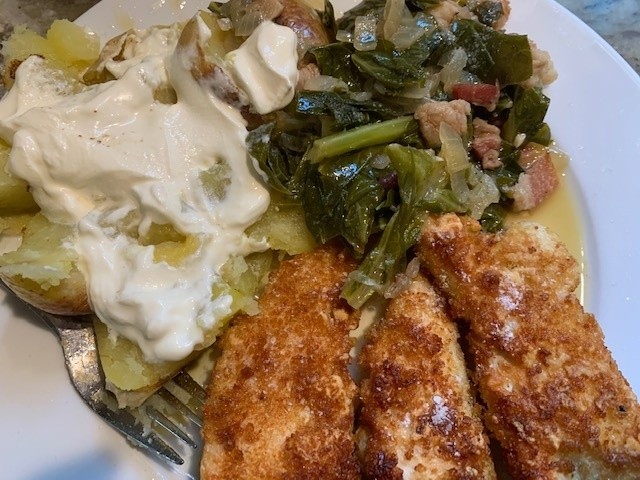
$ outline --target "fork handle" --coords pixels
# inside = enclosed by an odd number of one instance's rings
[[[66,316],[56,315],[33,309],[36,314],[44,321],[57,336],[63,350],[67,369],[73,384],[78,391],[86,400],[101,403],[102,399],[96,393],[104,383],[104,375],[100,366],[93,324],[90,316]]]

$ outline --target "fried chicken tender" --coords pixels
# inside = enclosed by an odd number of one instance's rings
[[[492,479],[496,477],[479,411],[472,395],[462,351],[458,343],[458,333],[455,325],[446,315],[444,302],[425,278],[419,275],[408,289],[391,300],[383,319],[372,328],[359,359],[362,369],[369,375],[361,384],[362,409],[357,437],[366,478],[398,480]]]
[[[452,215],[430,216],[426,221],[417,248],[418,258],[448,299],[454,315],[467,321],[469,329],[468,340],[475,378],[487,410],[485,423],[504,451],[514,479],[640,479],[640,406],[628,383],[622,376],[604,342],[603,334],[592,314],[585,313],[574,293],[579,277],[576,262],[557,238],[542,227],[532,223],[516,224],[498,235],[483,233],[476,221]]]
[[[306,479],[357,479],[359,475],[353,431],[356,387],[348,371],[350,361],[349,352],[354,344],[348,333],[357,326],[357,319],[339,295],[348,273],[355,268],[355,262],[337,246],[326,246],[283,262],[260,299],[260,313],[254,316],[240,316],[221,338],[221,355],[213,370],[204,416],[204,447],[201,469],[201,480],[226,479]]]

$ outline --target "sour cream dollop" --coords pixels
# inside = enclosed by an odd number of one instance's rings
[[[79,256],[79,267],[86,279],[90,303],[99,318],[113,330],[138,344],[148,360],[178,360],[192,353],[230,312],[231,295],[212,296],[212,288],[220,279],[220,268],[231,257],[266,249],[266,244],[250,240],[243,232],[261,216],[269,205],[269,195],[245,146],[246,125],[239,111],[215,96],[209,88],[195,80],[191,72],[195,50],[179,46],[180,29],[175,25],[134,32],[136,41],[130,43],[126,61],[105,65],[115,79],[101,84],[78,88],[57,78],[40,57],[30,57],[17,69],[15,85],[0,102],[0,137],[13,146],[7,167],[10,173],[27,181],[43,213],[52,221],[75,225],[73,245]],[[238,77],[248,76],[273,88],[269,109],[281,108],[291,100],[291,81],[297,75],[295,55],[282,59],[278,53],[283,37],[296,38],[268,21],[243,46],[234,70]],[[177,266],[154,260],[154,245],[142,245],[122,227],[144,234],[152,224],[171,224],[177,232],[196,239],[197,251]],[[203,176],[217,176],[225,189],[222,195],[203,184]],[[158,100],[158,91],[174,90],[176,101]],[[205,39],[208,30],[202,19],[195,17]],[[272,57],[250,51],[267,48],[275,52]],[[273,76],[268,71],[285,73]]]
[[[287,100],[285,105],[293,99],[298,76],[297,68],[291,68],[291,59],[297,59],[297,38],[294,32],[288,27],[277,25],[271,22],[263,22],[258,26],[250,37],[236,50],[227,54],[226,59],[229,64],[229,70],[237,84],[246,92],[254,109],[260,114],[266,114],[279,108],[283,99]]]

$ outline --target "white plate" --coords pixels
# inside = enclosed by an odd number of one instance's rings
[[[640,338],[640,323],[636,320],[640,307],[640,250],[633,245],[640,234],[636,211],[640,201],[640,137],[636,128],[640,123],[640,78],[611,47],[568,11],[551,0],[512,0],[513,12],[507,30],[527,34],[542,48],[550,52],[560,76],[548,90],[551,102],[548,120],[559,146],[571,156],[570,170],[584,217],[583,221],[586,249],[588,297],[585,305],[597,316],[618,364],[636,392],[640,392],[640,371],[637,342]],[[86,479],[104,480],[177,479],[185,476],[164,469],[155,462],[129,447],[122,439],[84,406],[69,384],[59,347],[53,335],[30,317],[27,311],[0,291],[0,443],[2,477],[18,480],[63,480]],[[106,38],[130,27],[169,22],[190,16],[197,7],[206,5],[209,1],[151,0],[126,1],[104,0],[78,20]],[[339,8],[351,0],[337,0]]]

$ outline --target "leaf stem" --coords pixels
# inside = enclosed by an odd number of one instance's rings
[[[412,116],[404,116],[396,119],[365,125],[317,139],[307,153],[307,157],[310,163],[318,163],[325,159],[341,155],[353,151],[368,147],[385,144],[389,144],[403,135],[415,120]]]

